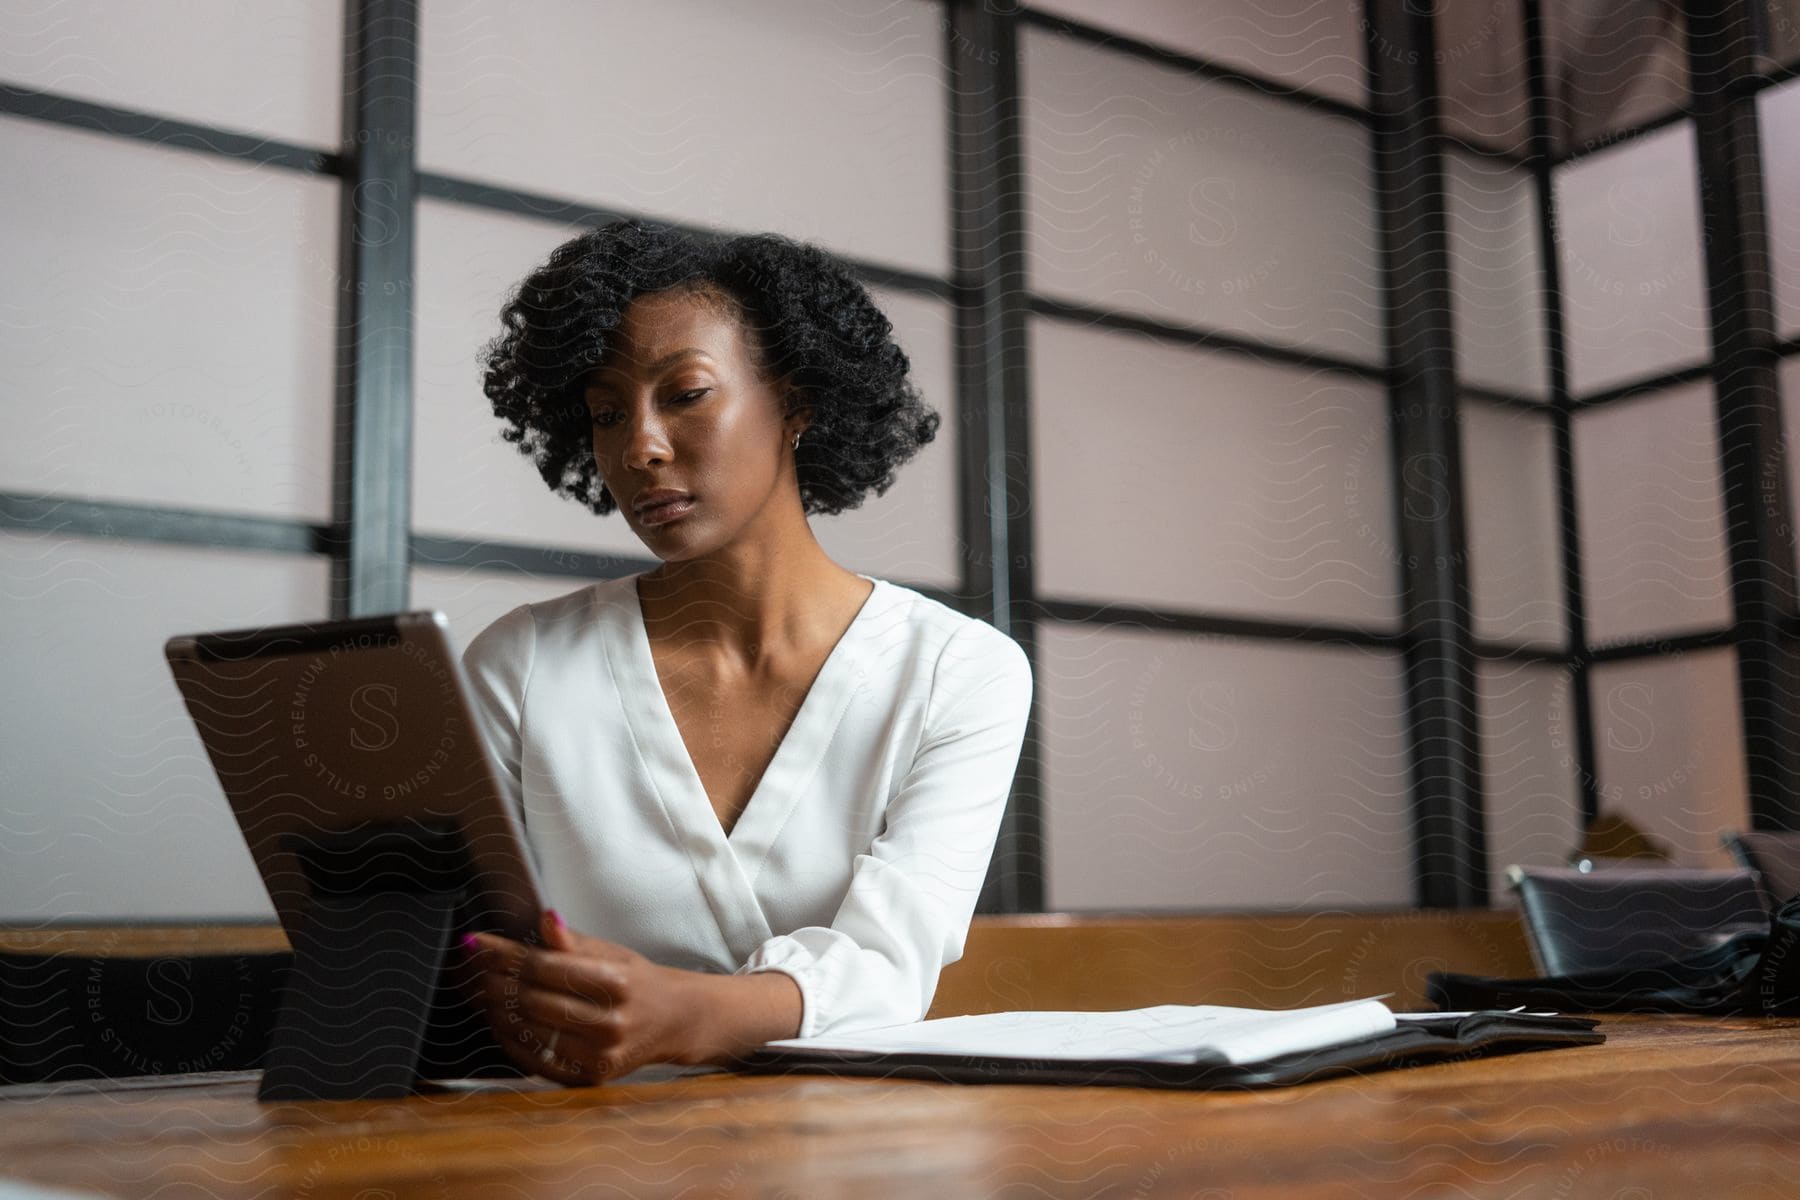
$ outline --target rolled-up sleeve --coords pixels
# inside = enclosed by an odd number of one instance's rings
[[[525,819],[521,756],[521,725],[525,692],[535,658],[536,639],[535,620],[528,606],[520,605],[499,618],[479,633],[463,652],[461,663],[469,689],[477,732],[492,751],[500,767],[500,780],[506,799],[522,823]]]
[[[979,893],[986,876],[1022,749],[1034,691],[1028,658],[1017,643],[990,625],[974,622],[951,636],[937,665],[923,736],[906,777],[887,807],[882,831],[854,861],[848,890],[829,927],[808,926],[770,938],[756,949],[736,974],[778,970],[795,978],[803,997],[800,1037],[921,1021],[930,1006],[942,968],[960,959]]]

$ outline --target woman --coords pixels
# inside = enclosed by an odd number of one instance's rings
[[[817,544],[806,517],[854,508],[935,436],[940,417],[924,405],[887,319],[842,265],[820,249],[771,234],[705,241],[641,221],[620,221],[571,239],[518,287],[485,354],[485,392],[548,486],[604,515],[618,508],[661,566],[512,610],[480,633],[463,656],[486,736],[505,765],[548,903],[541,948],[483,934],[466,942],[484,1011],[515,1064],[564,1082],[597,1082],[657,1062],[722,1065],[768,1040],[909,1022],[925,1016],[942,967],[959,959],[1022,746],[1033,686],[1027,658],[1013,639],[911,589],[841,568]]]

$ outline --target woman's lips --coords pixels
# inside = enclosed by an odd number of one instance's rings
[[[686,516],[696,505],[698,499],[693,496],[649,506],[639,511],[639,520],[643,525],[654,527],[666,524]]]

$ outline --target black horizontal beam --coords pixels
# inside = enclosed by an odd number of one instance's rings
[[[239,133],[117,106],[76,99],[35,89],[0,84],[0,112],[18,117],[180,149],[195,150],[308,174],[343,175],[346,161],[339,153],[263,137]]]
[[[417,566],[538,576],[610,579],[636,574],[659,565],[655,561],[632,555],[604,554],[537,545],[414,534],[409,539],[409,558],[412,565]]]
[[[1037,295],[1029,296],[1029,311],[1035,315],[1092,327],[1139,334],[1186,347],[1226,351],[1266,362],[1345,373],[1366,381],[1386,383],[1390,374],[1384,367],[1189,325],[1144,316],[1091,307],[1084,304]]]
[[[1066,17],[1024,7],[1018,12],[1023,23],[1205,79],[1254,92],[1267,98],[1301,104],[1311,109],[1369,124],[1371,118],[1368,109],[1295,84],[1285,83],[1249,70],[1172,49]]]
[[[1678,655],[1695,650],[1734,645],[1738,636],[1736,630],[1727,628],[1672,635],[1643,637],[1595,642],[1587,648],[1585,662],[1598,664],[1643,658]]]
[[[1569,651],[1538,646],[1522,646],[1476,640],[1472,644],[1472,650],[1477,657],[1485,660],[1544,665],[1569,666],[1574,662],[1574,657]]]
[[[1484,386],[1459,382],[1458,389],[1464,398],[1474,399],[1491,405],[1543,414],[1554,411],[1555,405],[1551,398],[1536,399],[1524,394],[1504,391]]]
[[[409,540],[409,557],[412,566],[537,577],[601,580],[622,578],[657,568],[660,561],[638,555],[599,553],[539,545],[415,534]],[[970,609],[968,600],[933,585],[892,581],[966,613]]]
[[[329,526],[288,519],[249,516],[189,509],[0,491],[0,528],[18,531],[290,554],[339,554],[348,541]]]
[[[422,172],[417,175],[420,195],[477,209],[572,225],[599,226],[616,220],[640,217],[707,241],[735,236],[737,232],[559,197],[544,193],[490,184],[437,173]],[[834,252],[865,284],[950,300],[957,297],[957,287],[952,281],[929,274],[860,259]]]
[[[1673,387],[1710,379],[1712,374],[1712,363],[1695,364],[1633,380],[1582,396],[1571,397],[1571,407],[1577,409],[1593,408],[1631,399],[1652,395]]]
[[[1104,604],[1039,596],[1030,606],[1040,619],[1112,627],[1128,627],[1158,632],[1205,635],[1217,637],[1340,645],[1383,650],[1402,650],[1405,640],[1399,632],[1385,632],[1349,626],[1154,608],[1112,603]]]

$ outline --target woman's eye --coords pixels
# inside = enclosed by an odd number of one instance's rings
[[[675,399],[678,403],[687,404],[694,403],[709,393],[713,389],[707,388],[689,390],[676,395]],[[607,428],[616,423],[616,414],[610,409],[592,415],[591,421],[594,426],[600,428]]]

